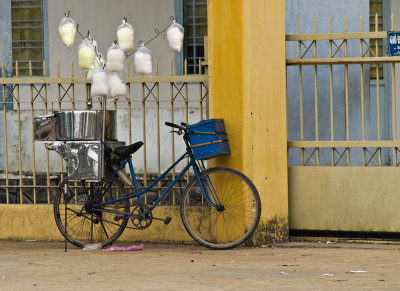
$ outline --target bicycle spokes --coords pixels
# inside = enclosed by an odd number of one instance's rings
[[[201,244],[210,248],[221,249],[231,248],[240,245],[254,232],[259,220],[261,208],[258,194],[253,184],[242,174],[232,169],[224,168],[213,168],[202,173],[201,185],[196,179],[189,185],[184,195],[181,207],[181,217],[186,229],[193,238]],[[206,188],[208,191],[202,191],[201,188]]]
[[[68,196],[66,209],[63,199],[64,193],[60,192],[56,195],[54,203],[54,215],[56,220],[57,226],[62,234],[74,245],[81,247],[88,243],[97,242],[101,242],[103,246],[110,244],[118,238],[126,227],[130,210],[129,201],[125,200],[108,204],[95,209],[92,207],[93,203],[106,200],[111,201],[122,195],[126,195],[125,190],[121,185],[118,180],[113,180],[111,184],[103,189],[103,196],[93,200],[94,194],[103,185],[100,183],[94,183],[84,187],[76,183],[70,182],[68,185]],[[64,217],[66,213],[67,219],[67,224],[65,225]]]

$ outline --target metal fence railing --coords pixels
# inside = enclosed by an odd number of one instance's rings
[[[299,19],[298,26],[298,34],[286,35],[287,50],[288,106],[289,166],[362,166],[391,166],[398,167],[400,163],[400,143],[398,139],[398,110],[396,106],[399,97],[396,93],[396,72],[400,57],[380,56],[381,43],[387,43],[387,31],[378,31],[378,16],[375,20],[375,32],[362,32],[363,21],[360,16],[360,30],[356,32],[347,32],[347,20],[344,19],[344,32],[332,32],[331,21],[329,17],[328,32],[318,34],[315,20],[314,21],[313,33],[305,34],[301,33]]]
[[[59,72],[56,77],[18,77],[18,64],[16,64],[15,77],[9,78],[5,77],[4,70],[0,82],[0,157],[0,203],[51,203],[62,177],[60,173],[65,172],[64,163],[56,153],[47,151],[42,142],[33,140],[33,116],[49,114],[54,111],[88,109],[101,109],[101,101],[90,96],[90,86],[85,77],[77,77],[72,74],[67,77],[62,77]],[[172,74],[172,61],[171,64],[171,76],[135,76],[128,71],[124,78],[128,88],[128,96],[107,101],[107,109],[117,110],[117,139],[129,144],[141,139],[145,144],[134,156],[135,169],[142,178],[142,184],[146,185],[158,174],[167,168],[179,153],[185,151],[183,143],[179,138],[174,136],[164,124],[165,121],[194,123],[207,118],[208,78],[207,74],[177,76]],[[166,203],[174,206],[177,202],[175,192]],[[72,63],[70,71],[74,71]],[[159,189],[164,186],[160,182]],[[126,68],[131,68],[129,62]],[[189,177],[185,177],[185,184]],[[205,64],[200,62],[200,67]]]

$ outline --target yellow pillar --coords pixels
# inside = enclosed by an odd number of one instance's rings
[[[232,155],[216,159],[215,164],[235,168],[245,173],[255,184],[260,194],[262,205],[261,221],[254,238],[255,244],[286,240],[288,236],[288,193],[287,170],[287,132],[286,109],[285,36],[285,1],[263,0],[208,0],[208,39],[210,102],[210,117],[224,118]]]

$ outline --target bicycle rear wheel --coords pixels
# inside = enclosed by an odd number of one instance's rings
[[[54,204],[54,215],[57,226],[62,235],[71,243],[78,247],[97,242],[101,243],[103,247],[113,243],[123,232],[128,222],[128,218],[121,214],[102,211],[95,211],[85,204],[92,199],[99,189],[105,183],[97,182],[86,183],[85,186],[75,182],[68,182],[67,205],[67,230],[65,227],[65,210],[64,195],[61,189],[64,189],[65,181],[63,181],[58,192],[55,197]],[[105,192],[101,198],[97,199],[96,203],[103,201],[107,201],[121,197],[126,196],[126,190],[118,179],[114,178],[110,187]],[[99,207],[103,210],[124,212],[129,214],[130,208],[128,199],[123,201]]]
[[[186,189],[181,201],[181,215],[182,221],[186,229],[192,238],[203,246],[213,249],[230,249],[238,246],[247,240],[254,232],[259,222],[261,210],[261,205],[258,192],[251,180],[241,173],[233,169],[220,167],[221,168],[211,168],[201,173],[201,182],[206,190],[209,200],[216,206],[212,206],[205,198],[201,190],[200,185],[197,179],[193,179]]]

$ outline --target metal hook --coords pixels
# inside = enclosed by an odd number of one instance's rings
[[[168,29],[171,25],[170,23],[169,25],[162,30],[160,31],[157,27],[154,31],[154,32],[156,35],[144,43],[141,39],[139,42],[139,45],[146,45],[151,42],[158,37]],[[138,49],[137,49],[132,52],[128,54],[128,57],[134,54]],[[172,16],[171,15],[170,20],[174,20],[176,19]]]
[[[66,13],[63,14],[67,17],[69,17],[70,13],[69,9]]]
[[[174,16],[170,16],[170,20],[173,21],[178,19],[176,18],[175,20]]]
[[[127,17],[123,17],[124,22],[127,22]]]

